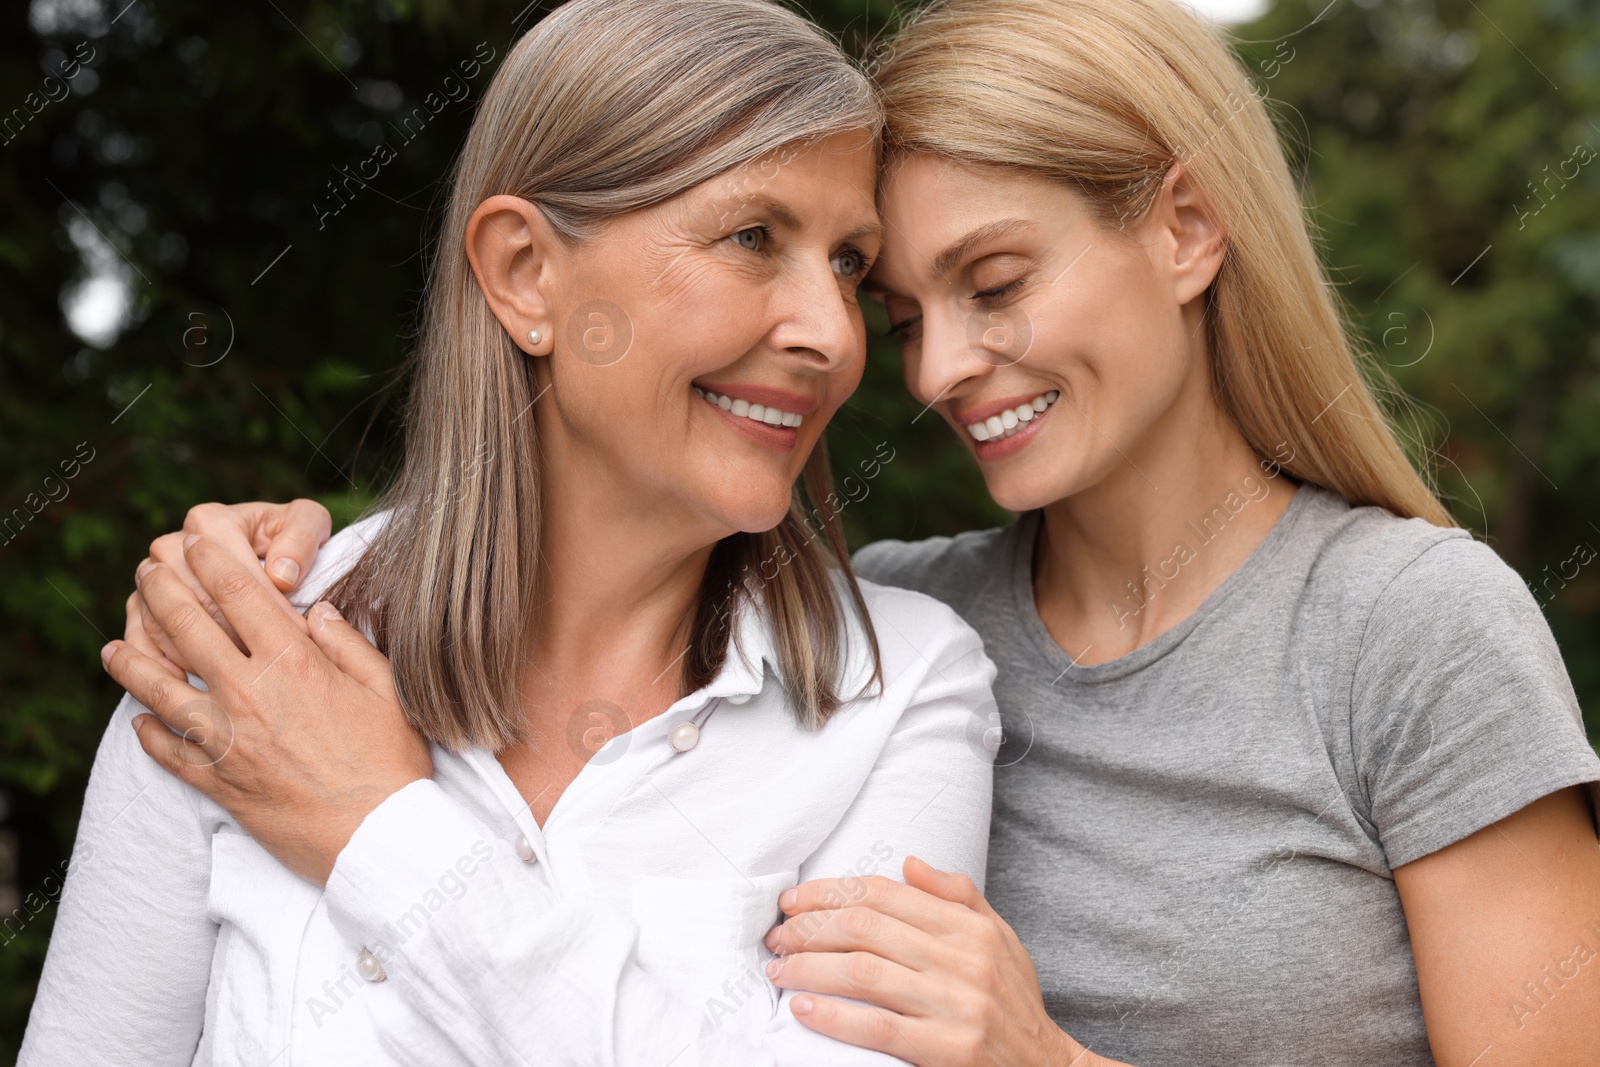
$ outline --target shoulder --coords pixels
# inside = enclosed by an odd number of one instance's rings
[[[1472,542],[1471,533],[1458,527],[1441,527],[1420,518],[1403,518],[1378,506],[1353,506],[1333,493],[1306,485],[1299,491],[1307,495],[1304,518],[1306,523],[1319,532],[1318,564],[1324,568],[1355,569],[1387,582],[1419,557],[1441,543],[1456,541]]]
[[[385,510],[364,517],[352,523],[332,536],[319,550],[308,573],[298,586],[288,594],[288,601],[303,612],[323,595],[361,559],[388,523],[392,513]]]
[[[1354,618],[1367,617],[1366,648],[1373,644],[1372,628],[1396,625],[1412,630],[1431,630],[1465,639],[1489,623],[1498,626],[1514,620],[1520,627],[1548,631],[1535,599],[1516,571],[1489,546],[1459,527],[1440,527],[1421,519],[1403,519],[1379,507],[1352,507],[1324,492],[1316,505],[1319,523],[1327,529],[1311,568],[1312,583],[1332,588]]]
[[[1003,571],[1025,523],[1019,522],[1007,526],[915,541],[883,540],[867,545],[853,555],[852,564],[859,575],[873,582],[915,590],[951,604],[957,604]]]
[[[886,685],[894,685],[897,679],[952,672],[988,686],[996,672],[976,631],[949,605],[932,596],[910,589],[883,584],[869,579],[857,579],[880,650]]]
[[[1524,581],[1490,546],[1459,530],[1407,552],[1378,576],[1384,582],[1372,600],[1358,650],[1359,663],[1434,675],[1453,670],[1479,672],[1495,662],[1526,684],[1542,683],[1558,690],[1569,689],[1563,660],[1540,606]]]

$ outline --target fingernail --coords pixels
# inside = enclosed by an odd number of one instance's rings
[[[791,911],[796,903],[797,899],[797,894],[796,890],[791,888],[783,892],[778,899],[780,909],[786,912]]]
[[[115,642],[109,642],[103,646],[100,652],[100,656],[105,667],[109,669],[109,664],[115,652]]]
[[[283,582],[292,585],[297,581],[300,573],[299,563],[288,557],[281,557],[273,563],[271,569],[273,575]]]
[[[320,601],[313,607],[320,618],[326,621],[342,621],[342,616],[335,606],[329,602],[325,601]]]
[[[764,943],[769,950],[775,950],[779,939],[779,927],[774,927],[764,936]]]
[[[812,1011],[813,1005],[813,1001],[810,996],[800,995],[793,998],[791,1002],[791,1010],[796,1015],[803,1015],[808,1014]]]
[[[145,576],[155,567],[154,560],[147,559],[139,565],[136,571],[136,582],[142,581]]]
[[[766,974],[769,979],[776,979],[782,967],[782,958],[776,958],[767,962],[764,969]]]
[[[186,550],[195,542],[198,540],[200,535],[196,534],[191,534],[184,539],[181,546]]]

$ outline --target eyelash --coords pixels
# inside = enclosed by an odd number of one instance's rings
[[[883,332],[883,336],[888,337],[895,337],[900,336],[907,330],[920,321],[922,315],[916,315],[891,326]]]
[[[751,232],[757,232],[760,236],[762,247],[773,238],[773,234],[769,226],[763,224],[744,227],[730,235],[730,239],[741,248],[745,248],[738,240],[739,235]],[[759,252],[762,248],[750,249],[746,247],[746,251]]]
[[[977,300],[983,300],[992,299],[1008,295],[1023,285],[1024,279],[1020,278],[1004,285],[974,293],[972,299]]]
[[[1002,286],[980,291],[973,294],[972,299],[977,300],[985,300],[997,298],[1007,295],[1021,287],[1026,279],[1018,279]],[[892,337],[900,335],[909,328],[921,320],[921,316],[917,315],[890,326],[882,335],[886,337]]]
[[[747,251],[758,252],[762,251],[766,243],[772,239],[773,235],[771,228],[764,224],[744,227],[730,235],[729,239]],[[854,255],[858,261],[858,267],[855,275],[846,277],[853,278],[858,286],[865,278],[873,264],[873,259],[862,251],[847,245],[837,255]],[[763,248],[748,249],[737,241],[739,235],[751,232],[759,233]]]

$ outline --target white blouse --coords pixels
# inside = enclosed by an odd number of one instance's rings
[[[765,973],[764,933],[780,918],[776,896],[803,879],[881,874],[896,878],[908,853],[984,882],[997,718],[990,690],[995,670],[975,634],[949,607],[917,593],[862,582],[882,653],[885,685],[843,708],[819,731],[800,729],[777,677],[771,633],[761,611],[740,611],[737,649],[712,683],[598,749],[540,827],[492,752],[433,749],[434,775],[397,791],[367,817],[338,858],[325,890],[299,879],[242,832],[225,810],[167,774],[141,751],[129,720],[146,709],[125,695],[97,752],[52,940],[19,1061],[20,1066],[417,1064],[868,1065],[902,1061],[820,1037],[799,1023]],[[356,524],[328,542],[295,600],[309,605],[364,548],[379,516]],[[859,691],[870,672],[852,619],[846,695]],[[598,706],[593,724],[575,721],[572,744],[584,744],[583,728],[613,733]]]

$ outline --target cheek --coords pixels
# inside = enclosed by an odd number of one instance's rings
[[[1175,303],[1158,299],[1154,278],[1126,264],[1119,264],[1120,269],[1109,271],[1058,304],[1049,321],[1041,323],[1036,340],[1068,339],[1069,360],[1089,375],[1085,386],[1100,395],[1083,397],[1108,418],[1139,418],[1177,392],[1187,372],[1189,346],[1180,310]]]

